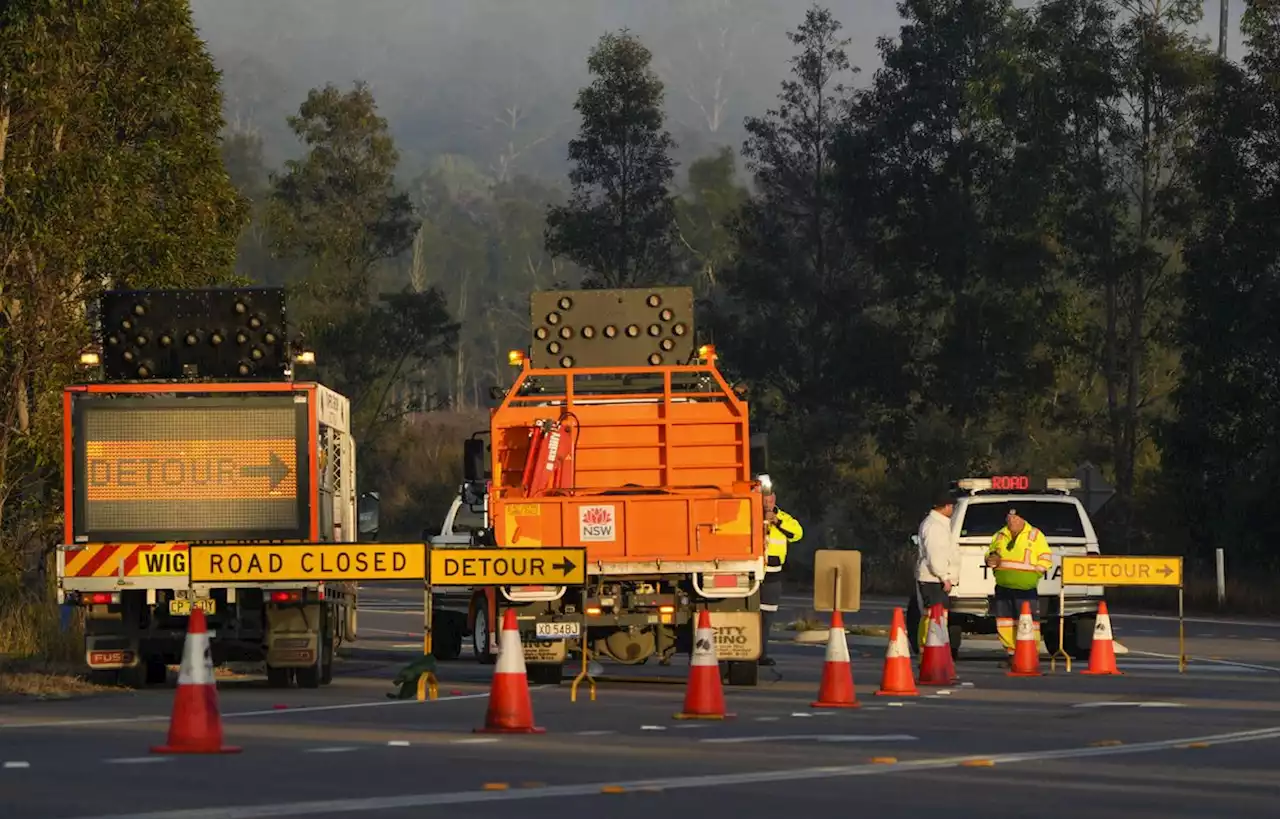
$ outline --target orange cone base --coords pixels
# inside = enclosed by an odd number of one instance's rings
[[[1021,672],[1010,670],[1005,675],[1009,677],[1037,677],[1044,676],[1042,672],[1038,670],[1026,672]]]
[[[861,704],[856,701],[845,703],[835,702],[812,702],[809,707],[818,708],[859,708]]]
[[[735,713],[715,714],[708,714],[686,713],[683,712],[673,715],[673,718],[679,720],[718,720],[733,719],[737,716]]]
[[[1084,675],[1101,676],[1123,676],[1125,673],[1117,669],[1115,670],[1101,670],[1095,671],[1087,668],[1078,672]]]
[[[508,734],[542,734],[546,732],[544,727],[530,726],[528,727],[485,727],[473,729],[473,733],[485,734],[485,733]]]
[[[898,692],[878,690],[873,694],[876,696],[901,697],[912,697],[919,696],[919,692]]]
[[[236,754],[242,752],[242,748],[234,746],[218,746],[210,747],[188,746],[174,746],[164,745],[162,746],[151,746],[150,752],[156,754],[166,754],[170,755],[185,754]]]

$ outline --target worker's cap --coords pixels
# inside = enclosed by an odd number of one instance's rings
[[[1005,510],[1006,516],[1018,516],[1018,511],[1016,505],[1008,505]]]
[[[939,508],[954,504],[956,500],[955,493],[948,489],[942,489],[935,493],[933,500],[932,508]]]

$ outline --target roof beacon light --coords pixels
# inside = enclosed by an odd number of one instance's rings
[[[80,364],[86,366],[96,366],[100,364],[100,355],[96,352],[90,352],[82,352],[79,358]]]
[[[1073,477],[1071,478],[1047,478],[1046,485],[1048,489],[1066,492],[1070,492],[1082,488],[1082,482],[1078,479]]]
[[[700,345],[697,352],[700,359],[707,359],[715,356],[715,346],[711,344]]]
[[[302,364],[315,364],[316,360],[314,351],[309,350],[305,350],[298,353],[295,357],[295,361]]]
[[[990,478],[965,478],[956,482],[957,487],[962,490],[969,491],[983,491],[992,489],[992,482]]]
[[[514,367],[518,367],[523,365],[525,361],[525,353],[521,350],[510,350],[508,353],[508,364]]]

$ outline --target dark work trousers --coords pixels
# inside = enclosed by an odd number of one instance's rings
[[[772,626],[775,621],[782,594],[782,583],[781,572],[768,572],[762,582],[760,589],[760,603],[762,627],[760,660],[765,662],[768,658],[768,641]]]
[[[997,632],[1001,642],[1007,653],[1013,653],[1015,646],[1016,626],[1024,600],[1030,604],[1032,616],[1038,630],[1040,612],[1038,590],[1034,588],[1023,590],[1009,588],[996,585],[994,603]]]
[[[948,593],[943,590],[943,584],[939,582],[931,582],[917,581],[916,585],[919,620],[915,636],[919,648],[922,652],[927,636],[930,611],[933,605],[938,604],[942,605],[945,611],[950,611],[950,598]]]

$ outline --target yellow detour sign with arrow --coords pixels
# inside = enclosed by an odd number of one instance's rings
[[[1173,556],[1063,556],[1062,561],[1062,585],[1122,586],[1158,586],[1181,587],[1183,580],[1183,566],[1181,557]]]
[[[558,548],[554,547],[520,548],[491,547],[466,549],[434,548],[430,549],[430,584],[446,586],[487,585],[577,585],[586,582],[586,548]]]

